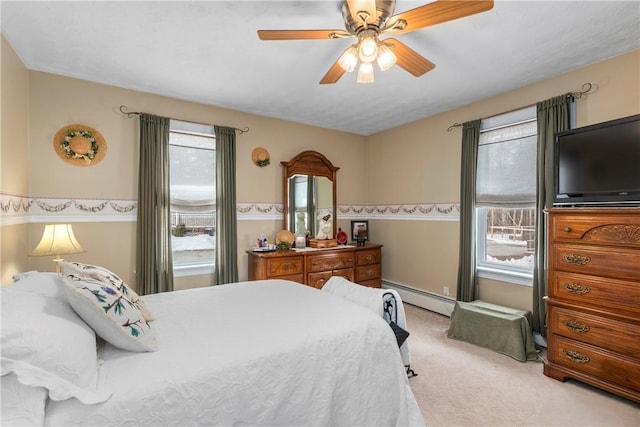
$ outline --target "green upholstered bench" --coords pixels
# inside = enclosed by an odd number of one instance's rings
[[[452,313],[450,327],[446,333],[449,338],[467,342],[507,355],[521,362],[541,360],[533,342],[531,326],[532,317],[529,311],[511,308],[476,300],[469,303],[457,301]]]

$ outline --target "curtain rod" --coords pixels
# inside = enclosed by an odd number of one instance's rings
[[[129,118],[134,117],[132,116],[137,115],[144,114],[141,112],[135,112],[127,111],[127,107],[125,105],[121,105],[119,108],[120,112],[125,115]],[[249,132],[249,128],[247,126],[243,129],[232,127],[232,129],[233,129],[241,134]],[[179,120],[184,122],[196,124],[204,124],[210,126],[215,126],[210,124],[191,121],[181,119],[177,119],[173,118],[176,120]]]
[[[582,91],[572,92],[567,92],[565,95],[568,97],[573,97],[576,99],[580,99],[585,95],[590,92],[593,86],[591,83],[588,82],[582,85]],[[454,128],[463,126],[463,124],[457,122],[452,125],[448,127],[447,132],[451,132]],[[520,107],[516,109],[507,111],[500,114],[504,114],[524,108],[528,108],[526,107]]]

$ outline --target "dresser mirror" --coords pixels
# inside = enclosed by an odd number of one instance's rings
[[[329,219],[332,225],[330,238],[334,237],[336,233],[336,173],[339,168],[335,166],[321,153],[314,151],[304,151],[288,161],[280,162],[284,167],[284,228],[297,235],[305,235],[311,237],[315,237],[322,232],[322,226],[323,219],[330,215]]]

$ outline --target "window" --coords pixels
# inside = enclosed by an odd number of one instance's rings
[[[535,225],[537,136],[536,107],[531,107],[482,120],[478,151],[476,193],[476,218],[477,266],[479,276],[530,285],[532,281]]]
[[[172,249],[174,276],[183,276],[213,273],[215,258],[215,214],[216,210],[215,181],[216,174],[215,163],[215,138],[213,126],[197,124],[175,120],[171,120],[169,145],[170,167],[170,185],[171,205]]]

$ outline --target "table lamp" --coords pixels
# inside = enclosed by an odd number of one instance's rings
[[[71,224],[46,224],[41,240],[31,253],[30,256],[56,256],[53,260],[56,264],[56,272],[60,273],[61,269],[59,263],[62,259],[60,255],[80,253],[86,252],[75,238]]]

